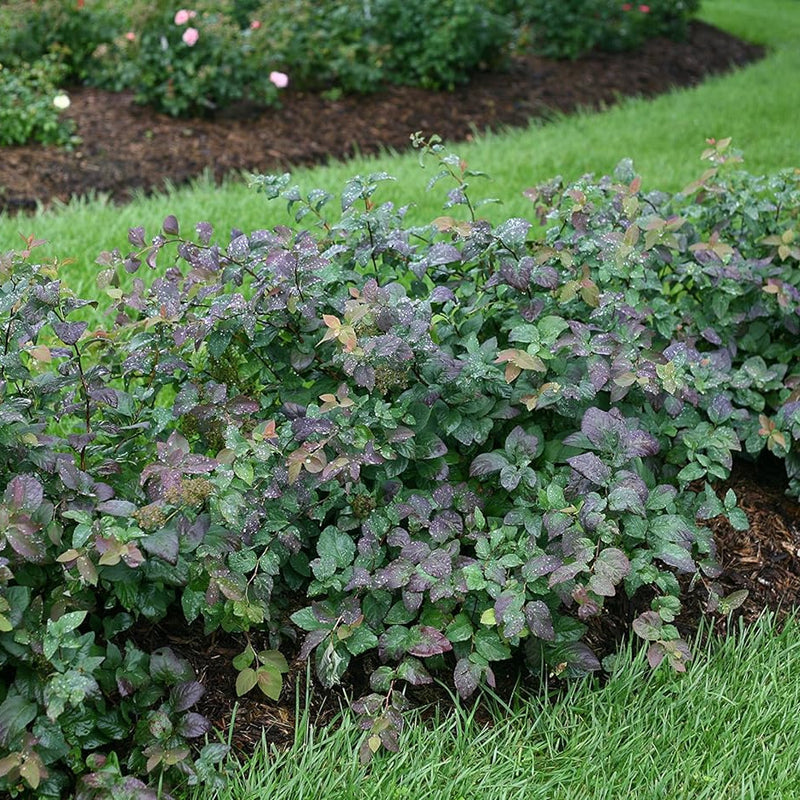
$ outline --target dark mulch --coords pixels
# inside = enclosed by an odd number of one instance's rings
[[[40,145],[0,149],[0,210],[34,209],[37,203],[100,191],[124,202],[134,191],[163,188],[165,179],[179,185],[209,169],[216,178],[241,170],[269,172],[295,165],[315,164],[360,153],[373,153],[382,148],[407,149],[411,132],[437,133],[451,142],[467,139],[476,131],[526,125],[531,118],[612,104],[625,95],[651,96],[678,86],[693,86],[710,74],[723,72],[761,57],[764,50],[702,23],[694,22],[687,42],[679,43],[661,39],[650,41],[641,52],[620,55],[594,54],[573,62],[559,62],[530,56],[515,60],[508,74],[485,73],[451,93],[394,86],[374,95],[334,100],[287,90],[281,108],[261,111],[241,106],[214,119],[177,120],[134,104],[132,93],[112,94],[87,87],[71,91],[72,105],[65,114],[75,120],[82,143],[70,152]]]
[[[651,96],[677,86],[695,85],[705,77],[761,58],[763,50],[699,22],[694,22],[687,43],[652,40],[642,52],[623,55],[594,54],[574,62],[556,62],[530,56],[516,60],[508,74],[483,74],[451,94],[395,87],[375,95],[334,100],[288,91],[281,109],[258,112],[243,106],[215,119],[176,120],[135,105],[130,94],[114,95],[88,88],[75,88],[68,114],[75,120],[83,143],[71,152],[37,146],[6,148],[0,151],[0,207],[15,211],[95,191],[124,202],[136,190],[160,189],[166,179],[177,186],[209,169],[217,179],[237,170],[270,171],[390,148],[405,150],[410,132],[421,130],[455,141],[469,139],[474,132],[526,125],[531,118],[612,104],[623,95]],[[720,520],[712,523],[724,572],[718,581],[728,592],[744,587],[751,593],[737,614],[750,622],[767,607],[784,614],[797,604],[800,585],[800,506],[784,497],[785,481],[772,463],[758,466],[738,464],[730,481],[720,491],[732,486],[753,523],[749,532],[737,532]],[[218,633],[206,638],[200,628],[188,629],[177,618],[136,632],[138,644],[151,649],[168,644],[192,662],[206,688],[201,710],[222,730],[227,730],[235,713],[234,744],[244,753],[265,739],[281,746],[292,742],[295,688],[304,693],[306,666],[295,659],[280,704],[271,703],[255,692],[236,700],[231,659],[244,648],[245,638]],[[638,603],[621,601],[611,606],[591,632],[592,645],[609,653],[626,633]],[[696,632],[707,593],[695,585],[679,623],[683,634]],[[325,722],[336,711],[342,694],[315,691],[312,714]],[[344,689],[352,698],[366,690],[367,663],[352,669]],[[521,675],[509,664],[500,672],[501,688],[508,690]],[[424,701],[442,697],[431,691],[417,698]],[[257,648],[269,646],[255,634],[251,639]],[[718,630],[725,630],[726,620],[718,620]]]

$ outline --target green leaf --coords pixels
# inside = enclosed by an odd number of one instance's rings
[[[373,649],[378,646],[378,637],[364,624],[352,629],[352,633],[345,641],[345,646],[350,653],[355,656]]]
[[[692,462],[684,467],[678,474],[677,477],[681,482],[688,483],[700,479],[706,475],[706,471],[699,463]]]
[[[258,653],[258,661],[264,666],[268,666],[276,670],[281,673],[286,673],[289,671],[289,667],[285,657],[278,650],[265,650]]]
[[[265,665],[256,670],[258,686],[265,695],[274,701],[278,701],[281,691],[283,682],[281,674],[281,671],[271,665]]]
[[[739,508],[733,508],[728,511],[727,516],[728,519],[733,528],[738,531],[746,531],[750,527],[748,518],[745,512]]]
[[[237,696],[242,696],[247,693],[256,685],[258,678],[255,670],[249,667],[240,671],[235,682],[235,688]]]
[[[290,617],[291,621],[300,628],[305,631],[328,630],[333,627],[332,623],[318,620],[310,606],[293,613]]]
[[[10,747],[14,739],[36,718],[38,711],[37,704],[17,694],[10,693],[0,705],[0,746],[6,748]]]
[[[336,568],[343,569],[352,563],[356,550],[355,541],[347,534],[332,526],[328,526],[320,535],[317,545],[317,551],[322,561],[334,564]]]
[[[473,637],[473,641],[477,652],[489,662],[504,660],[510,658],[511,654],[509,646],[502,641],[495,628],[478,630]]]
[[[465,612],[460,612],[447,627],[445,632],[448,638],[452,642],[456,642],[467,641],[473,635],[473,627],[469,617]]]
[[[248,645],[246,649],[232,659],[232,665],[236,670],[241,671],[251,665],[256,657],[255,652],[251,645]]]

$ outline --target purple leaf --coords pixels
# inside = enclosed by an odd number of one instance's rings
[[[521,426],[517,426],[509,433],[504,445],[506,452],[512,451],[516,451],[532,459],[536,454],[539,445],[539,441],[538,437],[532,434],[528,434]]]
[[[454,670],[454,685],[462,699],[466,699],[474,693],[478,686],[481,674],[481,670],[479,666],[473,663],[466,657],[458,660]]]
[[[187,681],[177,685],[170,691],[170,698],[174,712],[182,712],[187,710],[198,702],[205,692],[203,685],[196,681]]]
[[[666,655],[666,651],[663,645],[659,642],[653,642],[649,647],[647,653],[647,659],[650,666],[653,669],[657,668],[661,663]]]
[[[572,670],[582,673],[586,673],[599,670],[601,669],[601,665],[594,652],[584,642],[570,642],[563,645],[562,648],[569,665]]]
[[[630,561],[622,550],[613,547],[609,547],[602,550],[595,561],[594,566],[594,570],[595,574],[603,577],[615,585],[619,583],[630,571]]]
[[[436,286],[431,293],[428,300],[432,303],[442,303],[456,300],[456,297],[453,291],[447,287],[443,286]]]
[[[88,326],[88,322],[54,322],[52,325],[53,329],[60,340],[65,344],[71,346],[77,342]]]
[[[646,640],[653,641],[660,639],[662,634],[663,624],[663,620],[656,611],[648,611],[643,613],[633,621],[632,626],[635,633]]]
[[[127,238],[130,244],[135,247],[145,247],[145,230],[143,226],[138,226],[129,229]]]
[[[124,517],[130,517],[136,511],[137,506],[129,501],[119,500],[109,500],[98,504],[97,509],[99,511],[113,516]]]
[[[201,244],[208,245],[213,233],[213,228],[211,224],[207,222],[198,222],[195,229]]]
[[[478,455],[472,462],[469,473],[471,477],[476,477],[480,478],[501,470],[509,464],[507,458],[503,455],[499,453],[484,453]]]
[[[560,558],[550,555],[541,555],[533,558],[524,564],[521,571],[524,581],[533,581],[540,577],[551,573],[562,566],[563,562]]]
[[[445,635],[435,628],[428,626],[417,626],[416,631],[419,638],[418,642],[408,649],[409,654],[425,658],[444,653],[452,650],[452,645]]]
[[[442,542],[448,539],[459,538],[463,530],[463,521],[461,516],[457,512],[450,510],[444,510],[434,516],[430,523],[429,531],[432,538],[438,542]]]
[[[201,736],[209,731],[211,727],[209,720],[200,714],[193,712],[189,712],[181,719],[176,727],[176,732],[180,735],[186,738],[195,738]]]
[[[163,647],[156,650],[151,654],[149,671],[152,678],[155,682],[171,685],[194,680],[196,674],[188,661],[180,657],[169,647]]]
[[[308,633],[304,640],[299,653],[299,657],[304,660],[307,659],[313,650],[320,644],[330,635],[331,631],[327,629],[323,629],[321,630],[315,630]]]
[[[559,283],[559,276],[557,270],[551,266],[543,265],[533,269],[531,276],[533,283],[543,288],[550,289],[554,289],[558,287]]]
[[[583,477],[595,484],[601,486],[606,485],[611,476],[611,470],[598,456],[593,453],[584,453],[567,459],[567,463],[571,466],[573,470]]]
[[[424,667],[421,662],[414,658],[409,658],[404,659],[397,667],[397,673],[398,677],[413,685],[420,685],[433,683],[433,679]]]
[[[627,430],[622,438],[622,444],[628,458],[653,456],[659,452],[660,446],[656,438],[646,431],[633,429],[635,430]]]
[[[461,252],[454,246],[450,244],[440,242],[433,245],[426,255],[422,262],[426,266],[436,266],[456,262],[460,262],[462,258]]]
[[[152,555],[156,556],[173,565],[177,564],[179,551],[179,539],[177,531],[170,529],[162,529],[145,537],[141,540],[141,544],[146,551]]]
[[[165,234],[172,235],[179,235],[179,224],[177,218],[173,215],[168,215],[164,220],[162,227]]]
[[[452,561],[450,555],[444,550],[439,549],[435,551],[423,561],[420,566],[429,575],[440,580],[447,577],[452,573]]]
[[[578,574],[587,569],[587,565],[580,562],[575,562],[561,566],[552,572],[548,581],[548,586],[551,588],[556,585],[560,584],[572,579]]]
[[[26,515],[18,515],[5,531],[5,537],[7,542],[15,552],[25,560],[32,563],[38,563],[44,560],[46,553],[45,541],[39,525],[30,520]]]
[[[21,511],[32,513],[39,509],[43,500],[43,487],[35,477],[26,474],[17,476],[10,481],[5,492],[5,501],[15,511]]]

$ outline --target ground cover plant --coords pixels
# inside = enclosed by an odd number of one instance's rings
[[[272,647],[238,656],[242,692],[259,685],[272,697],[280,691],[284,650],[298,646],[326,687],[339,681],[353,658],[372,655],[372,691],[354,705],[366,729],[361,756],[398,745],[404,683],[423,684],[445,674],[463,698],[494,679],[495,665],[517,653],[534,673],[578,674],[601,667],[581,635],[617,591],[652,598],[634,623],[653,667],[663,661],[682,671],[691,654],[672,624],[680,606],[678,574],[694,575],[720,607],[736,604],[716,591],[712,536],[697,520],[726,514],[735,526],[747,525],[731,491],[718,499],[707,482],[728,476],[733,452],[771,450],[797,478],[797,274],[793,238],[798,206],[798,174],[788,171],[766,179],[738,172],[728,141],[708,143],[709,170],[682,196],[644,190],[628,162],[610,178],[548,183],[530,191],[531,215],[491,225],[480,217],[475,175],[461,159],[418,137],[416,145],[439,166],[432,183],[447,182],[447,212],[426,225],[404,226],[404,211],[376,194],[388,175],[353,177],[339,196],[294,190],[288,176],[263,176],[255,186],[288,202],[296,223],[216,241],[210,225],[200,222],[190,238],[171,215],[154,238],[132,228],[130,254],[108,252],[100,256],[99,288],[114,302],[116,318],[100,329],[70,318],[84,306],[59,283],[55,264],[36,263],[36,240],[4,257],[4,380],[3,625],[4,670],[15,677],[2,698],[3,769],[11,790],[58,796],[65,788],[65,766],[82,775],[79,791],[90,797],[121,782],[112,751],[130,752],[125,769],[167,787],[176,780],[207,781],[226,748],[211,743],[197,754],[186,742],[207,733],[208,722],[191,710],[203,692],[186,663],[166,647],[147,654],[135,645],[136,618],[157,621],[175,609],[211,631],[267,630]],[[123,291],[118,274],[159,265],[158,278]]]

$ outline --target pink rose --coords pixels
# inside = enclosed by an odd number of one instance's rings
[[[192,10],[182,9],[175,13],[174,22],[177,25],[185,25],[188,21],[196,16],[196,12]]]
[[[641,4],[638,8],[641,13],[646,14],[650,12],[651,8],[647,5]]]
[[[136,34],[132,31],[130,31],[125,34],[125,39],[132,42],[136,40]]]
[[[250,24],[250,26],[249,26],[251,30],[256,30],[260,29],[262,23],[258,20],[253,20]]]
[[[631,11],[632,7],[632,4],[628,3],[624,3],[621,7],[623,11],[627,12]]]
[[[272,71],[269,76],[269,80],[278,88],[284,88],[288,85],[289,81],[288,77],[285,73],[277,71]]]
[[[199,38],[199,33],[197,29],[192,27],[188,27],[182,35],[182,39],[185,44],[190,47],[195,45]]]

